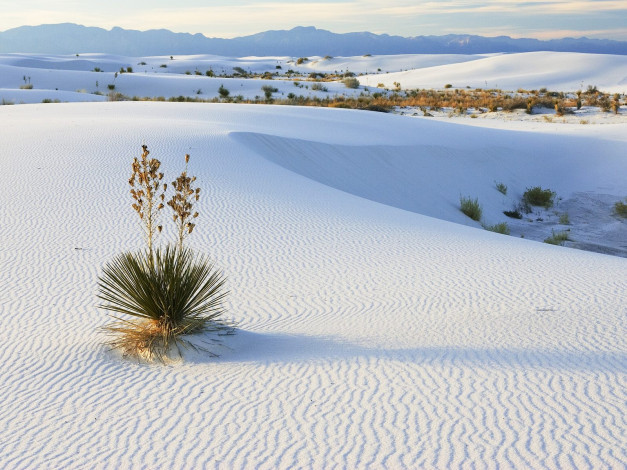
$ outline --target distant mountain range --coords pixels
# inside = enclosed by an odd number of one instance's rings
[[[126,30],[115,26],[111,31],[100,28],[66,23],[60,24],[33,26],[24,26],[0,32],[0,52],[21,52],[65,54],[96,52],[135,56],[183,54],[213,54],[227,56],[305,56],[314,55],[351,56],[369,54],[470,54],[504,52],[561,51],[627,55],[627,42],[602,39],[570,38],[549,40],[525,39],[516,39],[505,36],[487,37],[472,35],[457,35],[405,37],[365,32],[338,34],[312,27],[297,27],[290,30],[268,31],[248,36],[229,39],[209,38],[201,34],[175,33],[165,29],[144,31]]]

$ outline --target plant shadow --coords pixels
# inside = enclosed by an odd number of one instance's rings
[[[233,335],[219,337],[217,342],[213,342],[205,335],[200,346],[205,345],[210,353],[200,349],[196,351],[188,350],[184,352],[185,361],[189,363],[240,363],[279,364],[312,361],[326,362],[348,360],[359,358],[379,360],[402,361],[429,366],[444,366],[482,368],[507,368],[548,369],[582,371],[627,371],[627,351],[585,351],[553,349],[495,348],[445,346],[435,346],[400,348],[381,348],[364,346],[338,337],[256,332],[237,328]]]

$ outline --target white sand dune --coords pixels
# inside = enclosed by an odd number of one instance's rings
[[[491,186],[498,176],[517,189],[529,184],[551,184],[564,196],[579,192],[624,195],[625,126],[522,128],[521,133],[348,110],[217,104],[126,102],[14,106],[0,106],[3,135],[0,151],[0,344],[0,468],[623,468],[626,460],[625,436],[627,409],[627,259],[553,246],[464,226],[455,206],[459,192],[478,191],[491,217],[501,208]],[[127,187],[131,159],[145,142],[171,178],[181,169],[185,152],[203,190],[198,226],[189,240],[192,247],[211,255],[229,276],[229,314],[241,324],[236,335],[227,339],[218,359],[188,352],[183,362],[167,366],[130,363],[105,350],[99,327],[109,321],[95,299],[97,277],[104,263],[121,251],[142,246]],[[432,209],[459,224],[426,216]]]
[[[114,72],[99,72],[47,69],[17,67],[0,65],[0,100],[11,101],[17,104],[39,103],[44,99],[67,101],[104,101],[109,91],[108,85],[114,85],[114,91],[130,97],[162,97],[166,98],[182,96],[209,100],[220,96],[218,90],[222,86],[228,89],[232,97],[240,95],[245,99],[264,98],[263,86],[270,86],[278,90],[273,97],[284,98],[290,93],[307,96],[331,97],[335,94],[358,95],[360,91],[348,89],[341,83],[335,81],[325,85],[329,91],[313,91],[308,84],[298,88],[292,81],[276,80],[224,78],[189,75],[182,73],[124,73],[115,77]],[[18,88],[24,84],[24,76],[33,85],[32,89],[27,90]]]
[[[529,52],[521,53],[497,55],[463,63],[455,63],[381,75],[372,75],[361,78],[362,83],[369,86],[376,86],[379,82],[391,88],[395,82],[400,83],[403,89],[428,88],[443,88],[447,83],[460,89],[468,86],[472,88],[499,88],[504,90],[531,89],[539,89],[545,87],[551,90],[566,91],[584,90],[589,86],[596,86],[604,92],[623,93],[627,90],[627,56],[621,55],[550,52]]]
[[[327,58],[312,57],[300,65],[294,57],[254,57],[236,58],[207,55],[197,55],[169,57],[128,57],[105,54],[80,54],[76,56],[60,56],[36,54],[0,54],[0,101],[19,103],[38,103],[45,99],[65,101],[103,101],[112,84],[116,91],[130,97],[176,97],[180,96],[211,99],[219,96],[218,89],[223,85],[235,96],[251,99],[264,97],[263,86],[278,88],[274,98],[284,98],[291,94],[322,98],[339,95],[357,96],[367,88],[374,92],[379,84],[392,89],[399,82],[404,89],[425,88],[442,88],[447,84],[462,88],[501,88],[507,90],[547,88],[560,91],[573,91],[596,85],[601,91],[624,93],[627,89],[627,56],[572,53],[535,52],[531,53],[484,55],[405,55]],[[359,77],[362,86],[355,90],[346,88],[340,81],[325,82],[326,91],[315,91],[307,81],[297,86],[284,75],[290,69],[307,75],[313,72],[367,74]],[[279,72],[282,79],[265,80],[205,76],[210,69],[217,75],[232,75],[235,66],[252,73]],[[122,68],[132,67],[134,73],[116,74]],[[25,84],[32,84],[33,90],[19,90]]]

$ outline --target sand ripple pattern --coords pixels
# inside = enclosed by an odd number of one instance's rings
[[[0,468],[221,468],[625,468],[627,435],[627,263],[625,259],[553,247],[476,230],[388,206],[333,189],[275,165],[232,136],[230,132],[273,132],[300,118],[293,131],[314,141],[355,145],[353,124],[345,124],[345,137],[334,134],[333,110],[265,109],[238,106],[143,103],[0,107],[3,130],[0,158]],[[108,320],[95,299],[96,278],[103,264],[119,251],[142,246],[126,192],[129,161],[144,140],[172,173],[181,167],[183,153],[192,153],[191,165],[205,191],[194,247],[210,254],[227,273],[232,293],[228,310],[241,326],[215,359],[189,354],[184,362],[164,367],[123,361],[104,349],[98,328]],[[360,113],[356,125],[368,132],[385,125],[389,117]],[[398,128],[375,145],[389,145],[420,123],[394,120]]]

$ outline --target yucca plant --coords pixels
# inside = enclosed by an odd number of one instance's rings
[[[205,256],[195,256],[191,249],[169,246],[154,249],[152,254],[147,250],[131,253],[122,253],[106,265],[100,278],[98,298],[104,302],[100,307],[115,313],[116,322],[104,328],[114,337],[109,343],[112,347],[121,349],[126,355],[164,360],[171,346],[176,346],[180,353],[180,345],[191,345],[182,335],[209,330],[217,330],[229,333],[230,325],[218,319],[224,311],[223,303],[228,293],[224,288],[225,278]],[[122,319],[118,314],[129,315],[133,320]]]
[[[132,164],[132,175],[129,181],[133,202],[132,207],[138,213],[144,233],[147,247],[143,251],[122,253],[106,264],[100,277],[98,298],[103,301],[102,308],[114,313],[115,322],[104,327],[112,337],[108,344],[123,351],[125,355],[141,358],[165,360],[173,345],[181,355],[180,345],[198,347],[182,337],[187,334],[210,330],[228,334],[232,332],[233,324],[219,318],[224,312],[224,300],[228,292],[224,289],[225,279],[206,256],[198,256],[191,250],[183,246],[184,238],[191,233],[195,225],[190,221],[199,215],[193,211],[193,202],[198,200],[200,189],[191,187],[196,178],[187,175],[188,154],[184,171],[173,183],[175,194],[167,204],[175,211],[173,217],[178,229],[178,243],[161,248],[154,246],[153,239],[163,229],[158,223],[158,214],[164,207],[166,184],[161,184],[164,174],[159,172],[161,161],[149,157],[147,146],[143,145],[141,159],[135,158]]]

